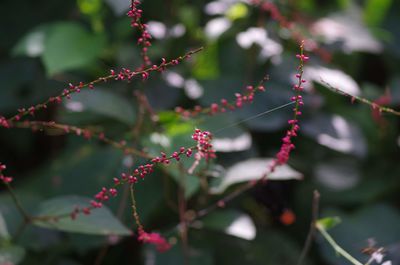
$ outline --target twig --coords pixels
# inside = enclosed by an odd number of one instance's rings
[[[148,159],[153,158],[142,151],[126,146],[124,141],[118,142],[107,137],[104,133],[100,132],[96,132],[87,128],[82,128],[75,126],[64,124],[57,123],[53,121],[24,121],[22,122],[14,122],[13,125],[18,128],[30,129],[35,130],[48,128],[62,130],[65,134],[72,133],[78,136],[82,136],[87,139],[90,139],[91,137],[96,138],[100,141],[109,145],[113,147],[122,150],[126,154],[131,154],[139,156]]]
[[[7,188],[8,192],[9,192],[14,203],[16,207],[24,219],[24,223],[28,224],[29,223],[30,223],[32,219],[30,215],[26,212],[18,198],[12,188],[10,184],[8,183],[4,183]]]
[[[20,109],[19,113],[7,119],[0,116],[0,121],[8,126],[11,122],[18,121],[23,117],[33,113],[38,110],[47,108],[50,103],[57,102],[61,102],[62,98],[69,98],[72,93],[78,92],[82,89],[87,88],[93,88],[93,86],[99,83],[106,82],[109,80],[123,80],[118,76],[120,76],[129,81],[134,77],[143,75],[147,78],[150,72],[163,71],[166,67],[175,65],[180,62],[203,50],[203,47],[201,47],[190,51],[185,54],[167,62],[165,61],[158,65],[152,66],[140,71],[131,71],[127,69],[121,71],[120,74],[112,73],[106,76],[100,77],[92,81],[85,83],[81,82],[78,86],[71,85],[73,86],[69,89],[65,89],[63,93],[55,97],[50,98],[44,102],[33,106],[28,109]]]
[[[303,264],[307,254],[309,251],[311,247],[312,241],[315,234],[316,228],[316,223],[318,218],[319,204],[320,194],[316,189],[313,193],[312,210],[312,218],[310,226],[310,230],[309,230],[305,244],[299,259],[297,265],[299,265]]]

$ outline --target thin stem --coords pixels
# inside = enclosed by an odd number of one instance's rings
[[[321,78],[321,82],[326,85],[329,90],[335,93],[351,98],[352,101],[358,101],[365,104],[369,105],[374,109],[376,109],[380,111],[381,112],[385,112],[390,113],[397,116],[400,116],[400,112],[390,108],[382,106],[369,100],[358,96],[352,95],[339,89],[334,87],[330,84],[322,79]]]
[[[333,238],[327,233],[323,226],[322,226],[317,223],[316,226],[317,229],[332,247],[336,252],[336,253],[340,255],[346,259],[350,262],[355,265],[364,265],[356,259],[347,252],[337,244]]]
[[[105,82],[109,80],[114,80],[118,79],[116,74],[111,74],[106,76],[98,78],[94,80],[87,83],[82,83],[69,90],[65,91],[59,95],[55,97],[50,98],[44,102],[31,107],[28,109],[23,109],[17,114],[5,120],[9,123],[20,120],[23,117],[32,114],[31,109],[35,111],[41,109],[47,108],[48,104],[54,102],[56,98],[68,98],[71,94],[81,90],[81,89],[93,87],[95,85],[99,83]],[[143,70],[126,73],[121,73],[128,81],[134,77],[143,75],[144,74],[148,74],[155,71],[163,71],[166,67],[176,65],[177,62],[180,62],[203,50],[203,46],[194,50],[189,51],[185,55],[177,57],[177,58],[161,64],[154,66],[149,67]]]
[[[141,224],[139,215],[137,211],[137,205],[134,193],[134,186],[132,183],[130,186],[130,194],[132,206],[131,205],[133,212],[133,216],[138,227],[138,230],[143,230],[143,225]]]
[[[302,265],[311,247],[312,241],[315,234],[316,228],[316,223],[318,218],[319,204],[320,194],[316,189],[313,194],[312,209],[312,218],[309,231],[307,237],[305,244],[299,259],[297,265]]]
[[[225,127],[221,128],[214,133],[215,134],[216,134],[224,130],[238,125],[243,123],[260,117],[281,109],[296,103],[291,101],[287,103],[268,110],[255,115],[245,119],[241,120],[240,121],[229,125]]]
[[[82,128],[75,126],[64,124],[57,123],[53,121],[46,122],[44,121],[24,121],[22,122],[15,122],[13,125],[18,128],[30,129],[34,130],[47,128],[54,129],[62,130],[66,134],[70,133],[90,139],[91,137],[96,138],[100,141],[109,145],[113,147],[122,150],[126,154],[131,154],[145,158],[150,159],[152,157],[141,151],[131,147],[127,147],[123,142],[118,142],[107,137],[101,132],[96,132],[87,128]]]
[[[13,201],[16,207],[24,219],[25,224],[26,223],[30,223],[32,219],[31,217],[23,207],[20,201],[13,190],[10,184],[8,183],[4,183],[7,189],[10,194]]]

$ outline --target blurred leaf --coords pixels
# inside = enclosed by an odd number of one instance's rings
[[[213,141],[212,139],[213,148],[218,152],[235,152],[242,151],[250,149],[252,143],[252,139],[251,134],[239,125],[237,125],[238,121],[229,113],[222,113],[214,116],[208,117],[204,120],[200,119],[194,123],[197,123],[196,128],[198,128],[209,131],[213,134]]]
[[[105,0],[105,1],[111,8],[114,11],[115,15],[119,15],[120,16],[125,14],[129,7],[127,4],[125,0]]]
[[[256,236],[256,228],[251,218],[247,215],[238,211],[234,210],[219,210],[221,211],[214,212],[208,215],[202,219],[203,227],[205,228],[222,231],[227,234],[240,238],[248,240],[253,240]]]
[[[384,20],[387,13],[392,3],[392,0],[367,0],[364,9],[363,18],[366,23],[371,26],[376,26],[380,24]]]
[[[319,219],[316,224],[324,228],[322,229],[328,230],[332,228],[341,223],[341,219],[338,217],[328,217],[320,219]]]
[[[367,143],[360,128],[342,116],[337,115],[317,114],[312,119],[304,120],[302,122],[302,132],[312,138],[320,144],[333,150],[347,154],[352,154],[363,158],[367,153]]]
[[[8,231],[6,222],[3,216],[3,214],[0,210],[0,242],[1,240],[5,240],[9,239],[10,236]]]
[[[96,35],[88,33],[84,28],[78,24],[71,22],[61,22],[51,26],[51,30],[48,35],[45,42],[45,48],[42,57],[48,76],[68,70],[80,68],[89,64],[99,57],[105,46],[105,39],[103,35]]]
[[[27,106],[36,104],[46,99],[59,91],[56,87],[60,84],[53,80],[46,80],[42,75],[42,68],[40,63],[33,59],[27,58],[19,58],[11,61],[7,61],[0,64],[0,113],[14,112],[22,106]]]
[[[318,83],[325,87],[329,88],[331,87],[336,88],[349,94],[356,96],[360,96],[360,89],[358,85],[352,77],[340,70],[336,69],[332,69],[321,66],[306,66],[304,70],[304,79]]]
[[[67,238],[68,242],[72,247],[74,250],[81,254],[86,254],[87,252],[97,248],[99,248],[104,245],[107,241],[107,237],[102,235],[84,234],[72,233],[68,233],[68,234],[64,236]],[[117,237],[119,236],[114,236]]]
[[[314,166],[314,174],[319,182],[327,188],[336,191],[341,191],[348,190],[357,186],[361,181],[361,176],[360,172],[359,167],[355,159],[347,158],[346,159],[342,158],[341,159],[337,158],[337,159],[326,160]]]
[[[333,44],[337,43],[340,44],[341,50],[345,53],[349,54],[356,51],[360,51],[379,54],[383,51],[383,46],[369,31],[362,22],[360,10],[354,5],[350,5],[352,6],[342,13],[335,13],[327,17],[324,17],[315,22],[312,27],[314,33],[323,37],[323,41],[328,44]]]
[[[235,184],[260,179],[268,170],[269,166],[273,160],[272,158],[253,158],[236,164],[229,168],[219,184],[211,189],[211,193],[222,193],[229,187]],[[283,165],[276,168],[274,172],[268,175],[267,180],[279,180],[302,179],[302,174],[294,169],[287,165]]]
[[[173,162],[169,165],[164,168],[166,172],[168,172],[172,177],[184,190],[185,198],[188,199],[192,197],[200,188],[200,182],[199,177],[195,175],[198,171],[204,167],[204,160],[199,164],[193,174],[188,174],[188,169],[192,166],[194,162],[194,158],[186,158],[178,162]]]
[[[101,9],[102,5],[102,0],[77,0],[78,6],[80,10],[81,13],[88,15],[93,15],[99,13]]]
[[[47,228],[38,227],[33,225],[29,225],[24,231],[19,238],[19,244],[27,250],[37,251],[35,252],[45,251],[61,243],[64,238],[59,231],[46,229]],[[37,203],[34,208],[37,209]]]
[[[231,20],[235,20],[246,17],[248,13],[248,9],[246,5],[242,3],[237,3],[233,5],[226,11],[225,15]]]
[[[90,145],[82,139],[73,138],[70,145],[58,156],[53,158],[53,161],[31,174],[29,180],[24,183],[25,185],[20,187],[20,190],[26,190],[40,194],[46,197],[53,197],[61,195],[80,194],[87,194],[90,196],[97,192],[102,186],[109,185],[112,181],[112,177],[118,173],[118,169],[120,165],[122,157],[122,151],[109,147],[101,147]]]
[[[24,55],[30,57],[37,57],[42,55],[45,49],[45,42],[49,32],[51,28],[49,25],[43,25],[35,28],[24,36],[23,38],[19,40],[17,44],[14,47],[12,53],[15,55]]]
[[[8,246],[6,247],[1,247],[0,250],[0,264],[5,264],[3,265],[9,264],[13,264],[17,265],[18,264],[23,260],[25,255],[25,251],[23,248],[16,246]]]
[[[134,109],[131,103],[125,98],[115,93],[100,89],[93,90],[84,90],[79,93],[76,93],[71,96],[71,100],[68,100],[65,104],[66,108],[71,111],[81,112],[82,111],[89,111],[98,114],[113,118],[126,124],[130,127],[135,122],[136,114]]]
[[[218,51],[218,47],[217,43],[215,43],[207,46],[207,48],[202,52],[196,55],[195,59],[195,63],[193,67],[193,76],[198,79],[203,80],[215,79],[220,75],[219,70],[218,55],[217,57]]]
[[[35,214],[38,216],[56,216],[67,215],[66,217],[60,218],[56,221],[45,221],[35,220],[34,224],[41,227],[69,232],[98,235],[130,235],[131,233],[111,212],[108,208],[104,206],[99,209],[93,209],[89,215],[79,214],[75,220],[72,220],[69,215],[75,208],[77,206],[82,207],[86,207],[90,205],[90,200],[92,199],[76,196],[63,196],[46,201],[40,204],[38,212]]]
[[[179,21],[180,21],[187,27],[188,31],[190,31],[195,32],[198,26],[200,18],[199,15],[200,11],[193,7],[188,5],[184,5],[179,8]]]
[[[295,244],[292,239],[284,234],[279,232],[275,229],[259,229],[257,232],[257,236],[254,240],[250,241],[245,240],[229,236],[229,237],[218,236],[213,238],[206,238],[204,244],[210,247],[214,254],[215,259],[214,260],[215,264],[244,265],[242,264],[251,265],[282,264],[295,264],[298,260],[300,253],[300,247]],[[306,262],[306,264],[313,264],[310,262]]]

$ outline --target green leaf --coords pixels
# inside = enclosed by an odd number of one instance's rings
[[[23,248],[16,246],[9,246],[5,247],[2,247],[0,250],[0,264],[19,264],[23,259],[25,255],[25,251]]]
[[[195,78],[205,80],[210,79],[214,79],[218,77],[220,73],[219,69],[218,56],[218,47],[217,43],[212,44],[208,45],[207,49],[200,53],[195,57],[195,63],[193,67],[193,75]]]
[[[122,155],[121,151],[111,147],[99,147],[84,140],[79,138],[73,137],[69,142],[69,144],[65,150],[51,162],[31,174],[23,186],[20,187],[19,190],[26,190],[32,193],[41,195],[49,198],[61,195],[80,194],[87,194],[91,195],[97,192],[100,187],[108,185],[112,182],[112,176],[118,173],[118,169],[121,163]]]
[[[35,214],[38,216],[53,216],[68,215],[67,217],[61,218],[56,221],[43,221],[35,220],[34,224],[41,227],[69,232],[97,235],[129,235],[131,234],[130,230],[123,225],[111,212],[108,208],[104,206],[101,208],[92,210],[90,215],[79,214],[75,220],[72,220],[69,216],[69,214],[74,210],[76,206],[85,207],[90,205],[90,199],[76,196],[63,196],[46,201],[40,204],[38,212]]]
[[[248,13],[248,9],[246,5],[242,3],[238,3],[236,4],[235,4],[228,9],[225,15],[231,20],[235,20],[246,17]]]
[[[80,12],[87,15],[93,15],[98,14],[101,10],[103,1],[99,0],[79,0],[77,1]]]
[[[50,76],[54,74],[69,70],[80,68],[88,65],[96,59],[101,53],[105,45],[105,39],[103,35],[96,35],[88,33],[87,31],[78,24],[70,22],[64,22],[62,23],[58,23],[52,26],[45,43],[45,47],[42,58],[44,64],[48,75]]]
[[[328,230],[334,227],[340,223],[341,223],[341,219],[340,218],[336,216],[337,217],[328,217],[320,219],[317,221],[317,225],[321,226],[323,229]]]
[[[90,90],[84,90],[77,94],[72,95],[70,100],[64,104],[68,110],[80,112],[83,111],[89,111],[94,113],[103,115],[108,117],[113,118],[124,123],[128,125],[132,125],[134,123],[136,116],[135,110],[134,109],[128,100],[117,94],[104,90],[97,89],[92,91]],[[75,106],[79,106],[78,110]]]
[[[235,184],[253,180],[257,180],[261,178],[264,173],[268,171],[268,165],[274,160],[270,158],[253,158],[236,164],[228,169],[225,175],[222,180],[217,186],[212,188],[211,191],[212,193],[217,194],[223,193],[227,188]],[[274,172],[268,175],[268,180],[279,180],[302,179],[302,174],[294,169],[287,165],[283,165],[276,168]]]
[[[364,9],[363,18],[366,23],[371,26],[378,26],[384,20],[387,13],[392,3],[392,0],[366,0],[366,4]]]
[[[248,240],[253,240],[256,236],[256,228],[251,218],[247,215],[238,211],[234,210],[220,210],[209,215],[202,219],[204,229],[205,228],[222,231],[225,233],[236,237]]]

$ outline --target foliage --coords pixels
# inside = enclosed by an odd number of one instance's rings
[[[0,196],[0,264],[147,264],[153,261],[157,264],[293,264],[299,260],[311,221],[313,189],[321,192],[320,219],[316,225],[320,232],[304,264],[348,264],[346,259],[340,258],[324,238],[329,237],[350,256],[362,263],[368,263],[371,255],[362,251],[374,238],[376,247],[385,247],[385,258],[400,264],[399,213],[399,126],[396,108],[400,103],[400,60],[399,2],[387,0],[287,1],[168,1],[154,0],[141,2],[142,18],[136,12],[126,16],[130,2],[121,0],[31,1],[22,4],[17,1],[5,0],[0,3],[1,23],[0,48],[0,174],[5,187]],[[287,124],[293,117],[293,103],[289,100],[296,92],[291,89],[296,84],[304,86],[302,114],[299,118],[300,129],[289,160],[276,165],[276,153],[282,159],[281,138],[298,123]],[[137,173],[134,180],[120,175],[146,164],[154,171],[142,180]],[[100,209],[88,199],[102,191],[102,187],[109,187],[98,196],[105,205]],[[305,39],[304,52],[311,59],[304,65],[298,46]],[[214,159],[209,137],[201,134],[210,131],[218,159]],[[4,119],[13,117],[14,128],[5,129]],[[114,183],[119,195],[107,201],[103,197],[113,195]],[[200,131],[196,143],[190,138],[197,127]],[[49,99],[51,104],[30,108]],[[153,39],[147,39],[145,22]],[[262,171],[277,167],[271,175]]]

